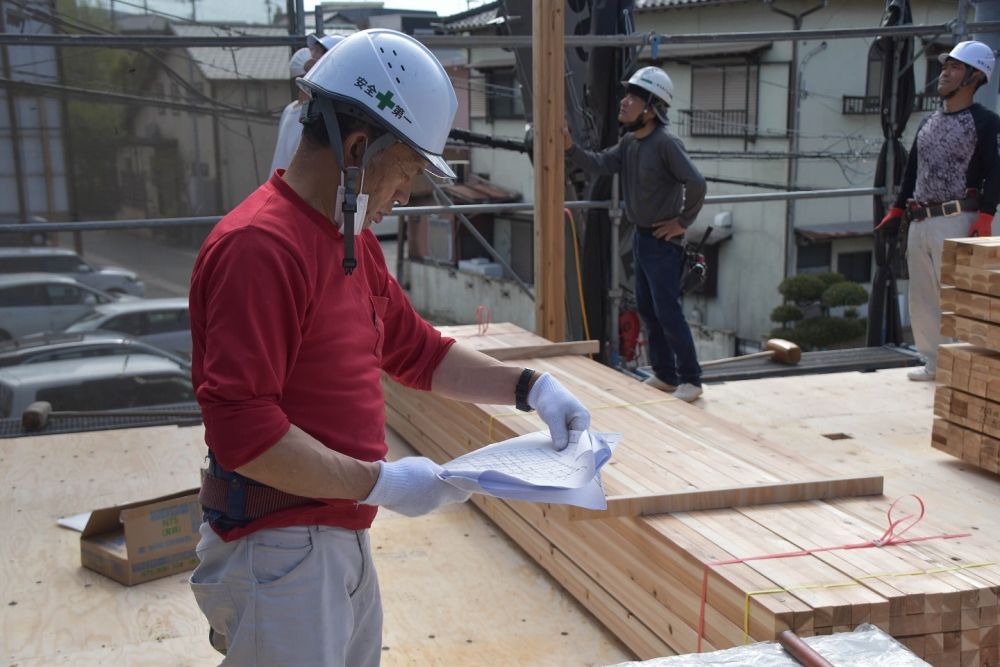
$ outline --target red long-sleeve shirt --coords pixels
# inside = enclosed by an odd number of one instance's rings
[[[306,203],[282,180],[280,171],[219,222],[204,243],[194,267],[190,295],[193,382],[204,420],[206,442],[221,466],[231,471],[254,459],[279,441],[293,423],[331,449],[364,461],[378,461],[386,456],[384,402],[380,379],[382,370],[406,386],[430,390],[432,373],[455,340],[443,337],[414,311],[396,280],[389,273],[377,239],[369,230],[356,237],[357,268],[347,277],[342,267],[343,236],[330,221]],[[346,500],[329,499],[312,505],[277,512],[225,533],[227,541],[263,528],[297,525],[331,525],[355,530],[370,527],[377,508]]]

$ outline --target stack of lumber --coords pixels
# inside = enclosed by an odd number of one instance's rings
[[[942,333],[962,343],[940,346],[934,412],[936,418],[932,436],[933,446],[964,461],[994,473],[1000,472],[1000,238],[946,240],[943,253],[941,282]]]
[[[519,363],[554,374],[591,410],[593,430],[622,432],[622,442],[603,472],[610,510],[603,514],[474,496],[476,504],[641,658],[730,647],[747,641],[770,640],[786,628],[804,636],[849,630],[865,621],[883,628],[933,664],[997,665],[1000,568],[993,560],[998,555],[972,537],[940,538],[946,530],[925,520],[904,536],[930,538],[905,545],[828,550],[837,546],[869,543],[884,533],[890,499],[878,494],[871,475],[846,475],[823,467],[803,453],[770,443],[583,356],[545,354],[546,341],[511,325],[492,325],[484,336],[474,327],[444,327],[443,332],[479,349],[533,347],[535,354]],[[388,423],[425,455],[442,462],[494,441],[545,428],[536,415],[513,412],[511,406],[461,404],[385,381]]]

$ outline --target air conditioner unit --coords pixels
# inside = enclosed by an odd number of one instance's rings
[[[456,262],[455,251],[454,224],[452,220],[441,218],[429,218],[428,222],[427,235],[427,248],[429,258],[440,262],[452,263]]]

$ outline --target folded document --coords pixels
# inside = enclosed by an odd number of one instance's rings
[[[608,508],[599,471],[609,459],[621,437],[619,433],[599,433],[584,431],[577,443],[571,444],[561,451],[555,450],[548,432],[538,431],[486,446],[457,458],[443,465],[442,479],[465,491],[485,494],[505,499],[546,503],[567,504],[596,510]]]

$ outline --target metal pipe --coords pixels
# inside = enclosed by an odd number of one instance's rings
[[[652,32],[623,35],[565,35],[565,48],[588,47],[610,47],[615,48],[645,46],[657,40],[661,49],[669,51],[670,45],[703,43],[808,40],[859,38],[882,36],[922,36],[954,33],[954,23],[947,24],[802,30],[798,31],[774,31],[663,35]],[[158,35],[86,35],[68,34],[50,35],[8,33],[0,35],[0,45],[31,44],[29,45],[129,48],[235,47],[296,46],[304,40],[304,35],[189,37]],[[478,35],[474,36],[454,35],[417,35],[417,40],[429,47],[451,47],[455,48],[486,47],[531,48],[531,36]],[[967,31],[979,33],[1000,32],[1000,21],[985,21],[964,24]]]
[[[831,663],[794,633],[789,630],[785,630],[778,634],[777,640],[785,650],[788,653],[796,660],[806,667],[834,667]]]
[[[609,216],[611,221],[610,256],[609,314],[608,319],[609,333],[608,338],[610,348],[608,358],[611,367],[617,368],[620,361],[620,335],[618,323],[618,313],[620,308],[621,298],[620,279],[618,269],[620,258],[620,249],[619,236],[622,211],[619,201],[619,174],[615,173],[612,178],[611,194],[612,198],[609,207]]]
[[[0,224],[0,233],[14,233],[44,231],[83,231],[140,229],[158,227],[179,227],[197,225],[215,225],[222,216],[198,216],[198,217],[87,221],[63,223],[26,223]],[[849,188],[843,189],[816,190],[707,196],[704,203],[740,203],[779,200],[812,199],[881,195],[886,193],[885,188]],[[445,213],[472,214],[495,212],[531,212],[535,208],[532,202],[514,203],[438,206],[400,207],[392,209],[393,215],[421,215]],[[621,209],[611,200],[582,200],[565,203],[565,208],[574,209],[609,208],[613,211]]]

